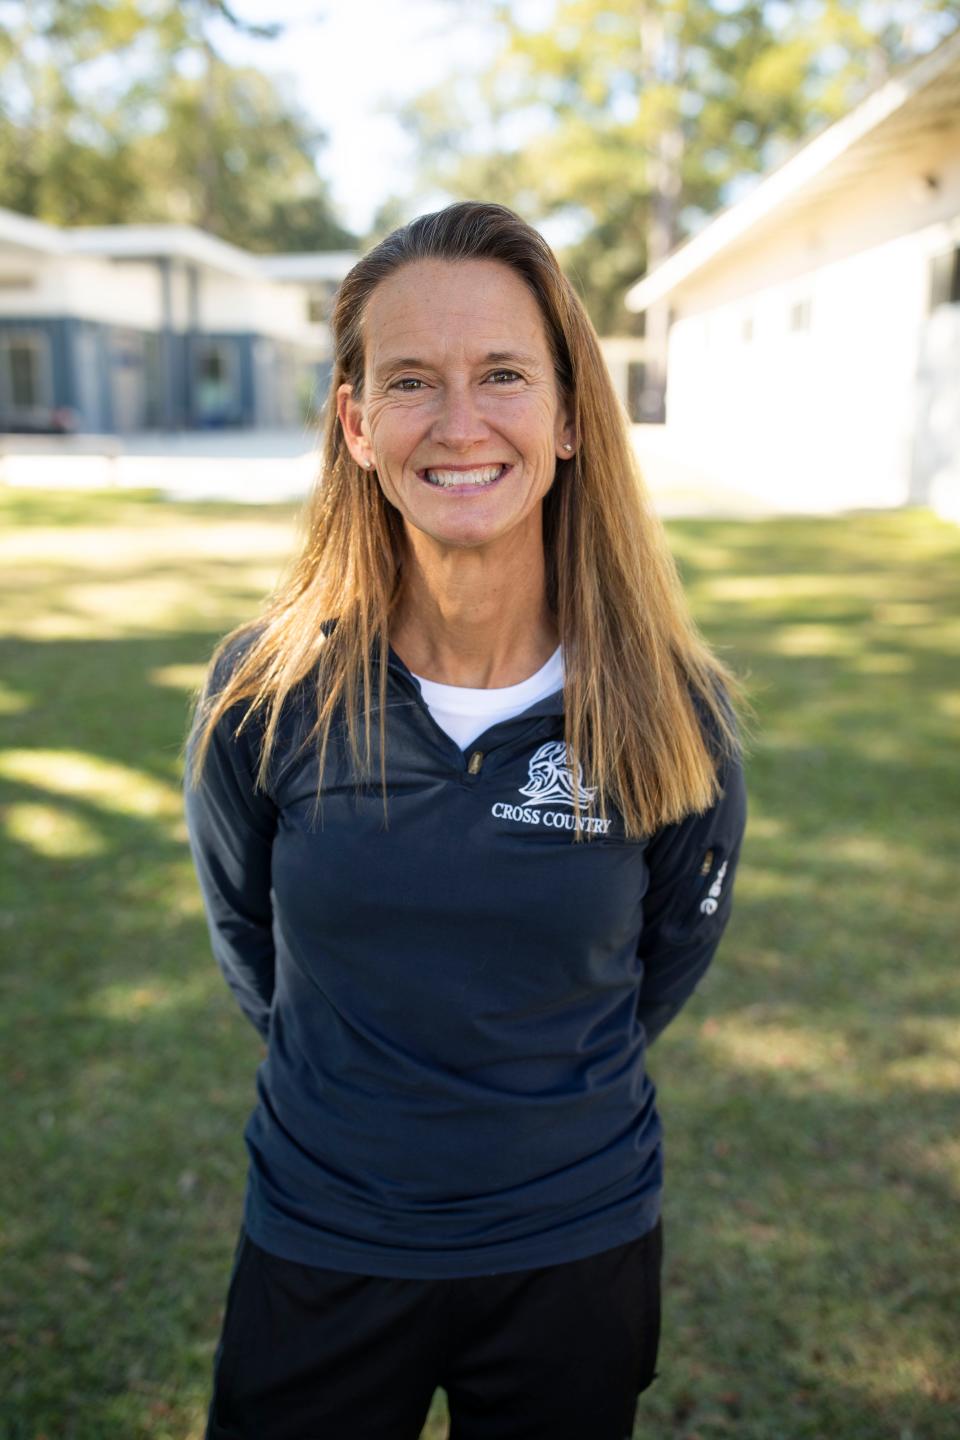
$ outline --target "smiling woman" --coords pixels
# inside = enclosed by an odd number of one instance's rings
[[[338,388],[338,412],[350,452],[362,466],[375,468],[385,495],[403,516],[413,555],[428,568],[437,547],[476,547],[483,567],[501,569],[499,548],[508,535],[515,562],[525,556],[535,569],[523,568],[531,584],[543,589],[542,503],[555,478],[557,461],[573,452],[572,425],[557,381],[542,317],[530,289],[508,266],[492,260],[424,260],[402,268],[376,288],[366,311],[367,346],[363,385],[359,395],[348,382]]]
[[[411,263],[383,281],[369,299],[365,324],[367,341],[362,388],[345,382],[338,389],[338,413],[351,456],[366,468],[375,468],[384,495],[404,519],[411,575],[390,631],[393,647],[417,674],[457,685],[501,687],[536,671],[555,650],[560,636],[546,600],[542,509],[560,460],[573,452],[573,427],[556,376],[542,317],[528,286],[508,266],[493,260],[436,260]],[[459,617],[430,623],[452,566],[456,570]],[[508,573],[523,586],[512,593],[509,615],[497,588]]]
[[[587,316],[542,237],[504,207],[466,203],[416,220],[375,247],[344,280],[332,318],[336,349],[319,482],[305,510],[303,547],[265,609],[218,645],[187,745],[187,821],[215,955],[244,1012],[268,1043],[246,1139],[252,1163],[216,1365],[208,1439],[369,1435],[416,1440],[436,1387],[445,1389],[458,1440],[623,1440],[655,1368],[659,1331],[661,1132],[644,1053],[706,971],[727,923],[744,824],[743,780],[731,703],[737,685],[694,630],[664,538],[637,474],[625,424]]]

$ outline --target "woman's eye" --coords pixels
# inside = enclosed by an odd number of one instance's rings
[[[401,377],[392,383],[392,388],[407,392],[414,392],[423,385],[423,381],[415,377]]]
[[[520,380],[521,378],[517,372],[506,369],[502,369],[492,372],[487,378],[501,384],[512,383]]]

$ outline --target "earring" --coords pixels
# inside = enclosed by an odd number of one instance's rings
[[[369,460],[363,461],[365,470],[370,470],[373,463]]]
[[[563,449],[568,452],[571,452],[573,449],[572,443],[564,442]]]

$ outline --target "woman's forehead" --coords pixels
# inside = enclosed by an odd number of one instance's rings
[[[379,284],[369,297],[364,320],[365,347],[368,364],[380,364],[386,356],[417,358],[423,352],[448,354],[451,349],[480,357],[525,352],[533,359],[549,357],[545,328],[537,301],[522,278],[506,264],[489,260],[448,261],[431,259],[408,263]]]

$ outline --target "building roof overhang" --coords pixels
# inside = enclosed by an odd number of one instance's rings
[[[235,277],[280,282],[340,281],[359,257],[348,252],[321,252],[291,255],[256,255],[194,227],[175,225],[122,225],[95,227],[60,228],[0,208],[0,254],[80,255],[124,261],[154,261],[172,259]]]
[[[937,47],[881,86],[849,113],[807,143],[757,184],[749,194],[723,211],[626,292],[626,309],[638,313],[664,298],[720,257],[727,257],[743,239],[783,226],[813,205],[849,190],[859,177],[885,163],[892,156],[916,151],[921,167],[924,149],[933,137],[960,124],[960,28]]]
[[[144,225],[134,224],[99,227],[80,227],[64,231],[65,247],[69,253],[121,260],[149,260],[176,259],[208,269],[240,277],[260,278],[259,257],[194,227],[175,225]]]
[[[359,258],[356,253],[346,251],[281,254],[258,257],[262,271],[270,278],[277,281],[306,283],[327,282],[339,283],[353,267]]]
[[[5,209],[0,209],[0,253],[17,255],[42,254],[48,255],[60,253],[63,248],[63,232],[55,227]]]

